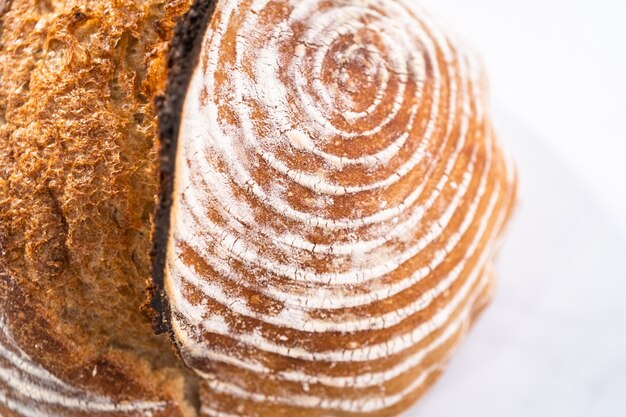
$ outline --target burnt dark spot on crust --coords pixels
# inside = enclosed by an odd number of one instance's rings
[[[153,236],[151,285],[149,291],[148,308],[153,320],[154,331],[158,334],[172,332],[169,320],[170,310],[164,290],[164,271],[170,224],[170,215],[174,182],[176,154],[181,114],[186,93],[193,71],[198,64],[203,36],[215,9],[216,0],[196,0],[189,11],[177,25],[170,47],[167,66],[168,78],[165,94],[155,99],[158,118],[158,136],[160,144],[159,157],[159,176],[160,188],[154,222]]]
[[[80,23],[86,21],[84,20],[88,20],[88,16],[83,12],[77,9],[73,11],[73,15],[72,17],[73,23]]]

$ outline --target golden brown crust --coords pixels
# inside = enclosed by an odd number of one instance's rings
[[[157,1],[51,1],[19,0],[1,3],[0,22],[0,263],[4,271],[2,289],[7,325],[14,334],[17,345],[36,362],[69,385],[118,400],[172,401],[165,416],[194,413],[185,402],[184,372],[166,340],[152,335],[149,320],[140,311],[149,270],[150,230],[156,192],[155,112],[151,97],[161,91],[166,80],[164,61],[174,24],[189,6],[189,0]],[[30,313],[13,307],[22,298]],[[93,415],[85,412],[70,415]]]
[[[176,22],[190,9],[191,0],[0,0],[0,416],[30,417],[49,414],[69,417],[110,416],[190,417],[196,414],[201,402],[204,416],[291,417],[395,416],[409,406],[439,377],[451,353],[492,296],[491,257],[515,202],[515,178],[494,139],[483,104],[480,75],[473,62],[442,36],[419,35],[414,50],[431,56],[410,60],[410,72],[398,67],[407,49],[388,44],[397,34],[382,25],[381,36],[364,33],[341,37],[322,61],[321,83],[333,99],[360,113],[375,98],[382,79],[399,92],[405,83],[404,104],[396,112],[394,99],[383,94],[379,108],[355,124],[342,111],[332,112],[327,120],[347,137],[318,136],[310,117],[311,103],[295,98],[295,84],[283,73],[291,104],[282,116],[296,109],[287,146],[264,153],[288,164],[285,173],[246,147],[238,167],[254,166],[250,179],[232,187],[234,201],[214,200],[202,206],[221,226],[241,233],[228,245],[215,249],[225,235],[209,230],[210,220],[197,229],[204,235],[178,244],[180,259],[171,259],[169,293],[156,290],[171,299],[178,328],[172,330],[185,362],[208,378],[200,383],[174,354],[166,338],[155,336],[140,309],[150,268],[151,235],[159,184],[167,218],[170,204],[158,174],[171,177],[175,168],[158,160],[153,99],[176,80],[186,88],[189,75],[188,54],[166,60]],[[233,19],[217,57],[220,121],[237,129],[246,112],[233,107],[232,92],[239,87],[229,79],[230,73],[250,74],[274,63],[254,59],[296,2],[272,1],[242,42],[249,42],[248,64],[238,69],[231,49],[243,39],[234,32],[247,16],[250,0],[221,0],[219,4],[235,7],[221,19]],[[161,140],[176,142],[184,92],[177,87],[161,100]],[[273,129],[276,102],[265,108],[273,92],[254,86],[244,97],[253,108],[258,138]],[[281,43],[281,65],[294,61],[304,74],[313,60],[301,60],[323,43]],[[314,221],[301,221],[250,195],[250,184],[270,185],[281,180],[272,197]],[[384,165],[377,161],[343,164],[383,148],[406,131],[408,139]],[[386,274],[376,276],[376,266],[406,253],[433,230],[437,237]],[[396,230],[391,216],[380,225],[358,222],[387,209],[399,209],[394,221],[408,227]],[[405,35],[420,27],[431,29],[409,13],[394,16]],[[426,157],[402,175],[399,167],[419,150],[423,143]],[[254,250],[261,241],[263,263],[241,257],[241,248]],[[430,273],[404,288],[409,276],[432,262]],[[336,248],[362,245],[380,242],[372,251],[343,252]],[[384,12],[376,10],[361,17],[373,27]],[[306,135],[323,144],[323,152],[312,155]],[[198,24],[180,28],[187,35],[204,30],[201,14]],[[353,230],[324,228],[334,221],[356,224]],[[392,69],[387,75],[371,64],[382,57]],[[403,200],[420,186],[425,192],[408,205]],[[197,96],[203,107],[217,91],[205,91]],[[395,175],[402,179],[380,187],[370,184]],[[295,37],[304,36],[307,21],[293,26]],[[413,225],[414,206],[424,207],[423,218]],[[180,265],[198,274],[192,282],[178,270]],[[204,182],[206,165],[197,170],[194,185]],[[173,48],[189,49],[191,40],[183,36]],[[423,142],[432,116],[435,126],[432,138]],[[215,2],[198,0],[197,5],[207,13]],[[325,194],[307,175],[335,191]],[[241,180],[232,175],[224,177],[225,188]],[[292,277],[280,270],[285,262],[296,270]],[[189,154],[190,164],[213,155]],[[335,5],[321,0],[318,5],[321,13]],[[458,276],[437,290],[459,265]],[[152,305],[168,319],[171,313],[157,303]],[[382,118],[395,112],[400,115],[386,125]],[[333,273],[342,273],[347,283],[334,282]],[[208,262],[227,257],[218,270]],[[239,208],[241,216],[228,219],[232,208]],[[351,305],[350,296],[371,298]],[[431,41],[436,45],[432,53],[421,49]],[[165,250],[165,242],[155,239],[157,249]],[[355,132],[364,136],[358,142],[349,136]],[[387,229],[402,238],[387,239]],[[172,148],[161,153],[173,161]],[[217,162],[218,171],[234,170]],[[372,275],[373,286],[360,270]],[[254,33],[264,24],[269,30]]]
[[[204,38],[201,59],[188,85],[178,136],[174,192],[163,284],[172,331],[184,361],[202,376],[202,414],[208,417],[319,417],[396,416],[405,410],[437,380],[456,348],[491,297],[493,288],[492,263],[515,200],[515,172],[492,132],[483,72],[476,58],[414,2],[401,0],[348,2],[269,0],[219,0]]]
[[[12,0],[0,0],[0,26],[1,24],[1,19],[4,14],[8,11],[11,5]]]
[[[57,412],[64,416],[83,416],[100,415],[97,409],[78,409],[71,405],[71,401],[86,401],[95,396],[106,399],[112,405],[139,400],[149,400],[157,404],[151,410],[154,416],[172,417],[185,416],[181,411],[180,398],[171,398],[171,390],[164,390],[158,385],[146,384],[146,379],[151,379],[151,372],[145,364],[135,363],[125,354],[110,348],[96,352],[88,351],[64,334],[55,331],[52,324],[56,321],[40,304],[35,297],[27,295],[9,275],[0,273],[0,305],[2,330],[0,334],[0,364],[11,369],[12,380],[0,379],[0,389],[5,405],[12,401],[24,409],[36,409],[42,412]],[[50,374],[72,387],[66,390],[58,388],[42,370],[49,368],[42,367],[36,372],[28,368],[46,362],[46,358],[64,358],[63,366],[56,366]],[[134,412],[108,412],[103,414],[116,417],[131,415],[141,415]],[[63,397],[69,405],[64,406],[57,401],[49,400],[53,393]],[[22,383],[37,400],[29,399],[19,387]],[[24,415],[18,408],[2,416]],[[21,361],[14,360],[17,355]]]

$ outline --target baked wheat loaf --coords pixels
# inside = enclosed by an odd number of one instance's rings
[[[0,416],[138,416],[289,417],[398,416],[433,384],[493,291],[493,260],[515,201],[515,173],[493,136],[481,63],[422,9],[408,0],[197,0],[161,1],[151,0],[0,0]]]
[[[0,27],[0,415],[37,417],[52,416],[195,416],[197,397],[195,384],[169,346],[168,339],[153,335],[149,320],[140,310],[150,269],[151,221],[158,184],[153,96],[164,88],[166,54],[174,22],[189,9],[188,1],[155,1],[16,0],[2,3]]]

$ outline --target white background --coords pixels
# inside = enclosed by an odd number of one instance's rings
[[[616,226],[626,230],[626,0],[426,0],[442,19],[466,40],[484,58],[491,82],[493,107],[506,110],[549,144],[572,167],[582,183],[590,188],[593,195],[612,213]]]

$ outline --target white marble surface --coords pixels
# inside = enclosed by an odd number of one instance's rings
[[[453,360],[448,371],[436,386],[407,417],[626,417],[626,240],[615,227],[616,223],[581,184],[580,180],[542,140],[513,118],[497,113],[496,121],[503,141],[515,156],[521,176],[521,204],[499,262],[499,289],[494,304],[487,310]]]

